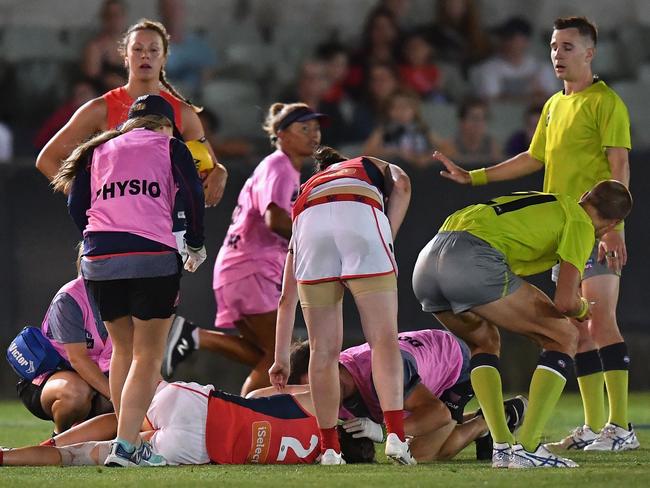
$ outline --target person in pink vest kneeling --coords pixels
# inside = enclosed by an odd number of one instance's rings
[[[42,323],[42,332],[66,363],[55,371],[50,371],[37,376],[31,381],[21,378],[17,385],[18,396],[28,410],[38,418],[55,422],[53,435],[65,431],[75,424],[87,419],[113,410],[110,400],[108,374],[112,350],[111,340],[97,308],[85,285],[83,278],[80,276],[66,284],[55,294]]]

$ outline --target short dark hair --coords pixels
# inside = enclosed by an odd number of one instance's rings
[[[373,441],[365,437],[359,438],[354,438],[352,434],[345,431],[341,426],[337,426],[337,430],[341,448],[341,452],[347,464],[362,463],[373,463],[375,460],[375,447]]]
[[[623,220],[631,211],[633,202],[631,194],[625,185],[616,180],[604,180],[595,185],[589,193],[585,196],[584,201],[593,207],[598,213],[601,218],[612,220]]]
[[[305,340],[304,341],[294,342],[291,347],[290,354],[290,375],[288,379],[288,384],[300,384],[301,377],[308,372],[308,369],[310,357],[309,341]]]
[[[556,19],[553,25],[555,30],[561,30],[571,28],[576,28],[581,36],[590,38],[595,46],[597,43],[598,33],[596,25],[584,16],[572,16],[570,17],[561,17]]]
[[[464,99],[459,106],[457,112],[458,117],[460,120],[464,120],[472,109],[478,107],[483,108],[488,115],[489,113],[489,104],[483,99],[476,97],[471,96]]]

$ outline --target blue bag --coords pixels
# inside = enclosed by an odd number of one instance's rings
[[[69,363],[64,359],[43,334],[40,328],[27,326],[15,337],[7,350],[6,356],[9,363],[16,373],[21,377],[29,381],[42,374],[51,371],[55,371],[64,367],[69,367]]]

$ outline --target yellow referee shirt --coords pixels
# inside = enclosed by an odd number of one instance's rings
[[[605,151],[607,147],[623,147],[631,150],[630,127],[628,111],[620,97],[602,81],[598,81],[582,91],[568,95],[558,92],[547,101],[544,107],[529,149],[531,156],[545,164],[544,192],[557,193],[569,195],[577,199],[586,191],[590,190],[598,182],[612,177],[609,163]]]
[[[483,204],[472,205],[458,211],[448,217],[439,231],[465,231],[485,241],[504,254],[510,268],[515,274],[524,276],[539,273],[549,269],[560,260],[570,262],[582,273],[595,243],[595,230],[589,216],[573,197],[539,192],[523,192],[496,198]]]

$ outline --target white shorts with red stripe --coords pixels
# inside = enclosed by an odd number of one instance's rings
[[[202,385],[195,383],[187,383],[181,382],[167,383],[163,381],[159,385],[147,413],[147,419],[155,430],[150,442],[155,452],[164,456],[168,463],[172,465],[187,464],[206,464],[211,462],[206,447],[206,439],[205,435],[209,394],[215,388],[211,385]]]
[[[392,238],[389,221],[384,213],[368,204],[350,201],[333,201],[308,208],[298,215],[293,226],[294,273],[298,282],[306,284],[383,275],[398,272],[394,257]]]

